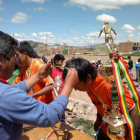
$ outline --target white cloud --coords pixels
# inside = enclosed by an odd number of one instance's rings
[[[44,0],[22,0],[22,2],[31,2],[40,3],[44,3],[46,1]]]
[[[72,46],[82,46],[93,45],[102,43],[106,42],[104,40],[104,35],[102,35],[99,39],[98,36],[99,32],[95,31],[94,32],[90,32],[84,35],[79,36],[75,37],[71,37],[67,36],[57,37],[51,32],[37,32],[39,33],[33,32],[32,34],[18,33],[14,33],[14,37],[20,41],[27,40],[33,40],[31,41],[46,43],[50,45],[55,44],[59,44],[63,45],[65,43]],[[117,34],[119,35],[113,37],[114,39],[114,43],[119,44],[117,43],[122,42],[130,40],[134,42],[140,42],[140,34],[134,34],[132,33],[127,35]],[[12,33],[11,35],[13,35]]]
[[[124,31],[125,32],[128,34],[133,34],[135,30],[136,29],[132,26],[128,24],[124,24],[122,28]]]
[[[26,15],[26,14],[21,12],[17,12],[13,17],[11,20],[11,22],[16,23],[25,23],[30,17]]]
[[[140,30],[140,24],[138,27],[137,25],[137,29]]]
[[[112,23],[116,22],[116,18],[110,15],[104,14],[100,14],[102,15],[98,15],[96,18],[96,20],[103,22],[107,21],[111,23]]]
[[[46,8],[40,7],[36,7],[38,8],[34,8],[34,10],[39,11],[48,11],[48,9]]]
[[[31,34],[31,36],[36,38],[37,36],[37,34],[35,32]]]
[[[129,5],[133,5],[140,4],[140,0],[120,0],[122,1],[114,0],[69,0],[68,2],[63,5],[66,6],[70,6],[68,5],[81,7],[84,8],[82,7],[87,8],[91,8],[93,10],[106,10],[115,9],[119,9],[123,6]]]
[[[45,37],[49,38],[53,38],[55,36],[51,33],[53,32],[39,32],[39,36],[43,37],[47,38]]]

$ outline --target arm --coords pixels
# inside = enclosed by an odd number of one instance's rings
[[[101,33],[102,35],[103,30],[101,30],[98,37],[100,37]]]
[[[129,114],[132,121],[133,121],[135,133],[136,135],[137,128],[138,126],[139,116],[136,106],[129,112]]]
[[[63,114],[65,110],[66,106],[68,102],[68,97],[69,97],[72,90],[72,89],[78,80],[77,81],[78,77],[77,72],[75,69],[73,70],[70,69],[67,75],[65,82],[64,87],[61,94],[55,100],[49,104],[48,105],[43,103],[39,101],[37,101],[33,98],[29,96],[26,96],[26,92],[25,92],[22,90],[15,88],[14,88],[11,86],[2,84],[5,86],[4,92],[1,97],[0,100],[0,107],[1,117],[11,122],[18,123],[23,123],[36,125],[41,126],[51,126],[60,121]]]
[[[35,98],[39,96],[41,96],[50,92],[53,90],[53,85],[48,85],[50,86],[46,86],[39,91],[35,93],[28,95],[31,96]]]
[[[45,64],[39,69],[40,70],[28,79],[26,81],[27,88],[29,89],[33,86],[40,80],[48,76],[51,72],[52,68],[51,69],[51,64]]]

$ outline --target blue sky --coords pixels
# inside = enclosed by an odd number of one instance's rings
[[[112,33],[116,43],[126,41],[128,40],[140,42],[140,0],[121,0],[120,2],[117,0],[0,0],[0,30],[12,35],[20,41],[25,40],[31,40],[51,44],[59,43],[60,44],[66,43],[69,45],[83,46],[85,45],[103,43],[104,41],[104,34],[102,34],[100,38],[97,37],[104,21],[108,20],[111,26],[114,28],[118,35],[116,36]]]

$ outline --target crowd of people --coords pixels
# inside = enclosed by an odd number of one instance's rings
[[[19,42],[9,35],[5,33],[0,31],[0,95],[0,137],[4,140],[20,140],[22,135],[22,130],[23,124],[28,124],[45,127],[52,126],[60,121],[65,122],[64,112],[68,103],[68,99],[73,89],[82,91],[86,91],[91,100],[97,109],[97,119],[94,125],[94,128],[97,133],[97,139],[100,140],[104,139],[109,140],[107,133],[107,126],[109,125],[102,120],[103,114],[104,105],[108,105],[106,106],[109,113],[111,109],[111,84],[109,83],[98,73],[98,69],[102,63],[100,57],[96,63],[93,59],[90,63],[88,60],[81,58],[73,58],[67,61],[65,65],[64,64],[65,57],[61,54],[56,54],[50,61],[44,57],[39,57],[30,44],[26,41]],[[125,98],[130,117],[134,125],[135,133],[137,132],[138,120],[139,122],[138,112],[135,105],[134,100],[126,86],[123,83],[123,87],[125,92]],[[125,137],[126,140],[130,139],[129,132]],[[132,70],[132,66],[128,69]]]

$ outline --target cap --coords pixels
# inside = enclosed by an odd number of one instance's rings
[[[101,60],[101,58],[98,58],[98,60]]]

